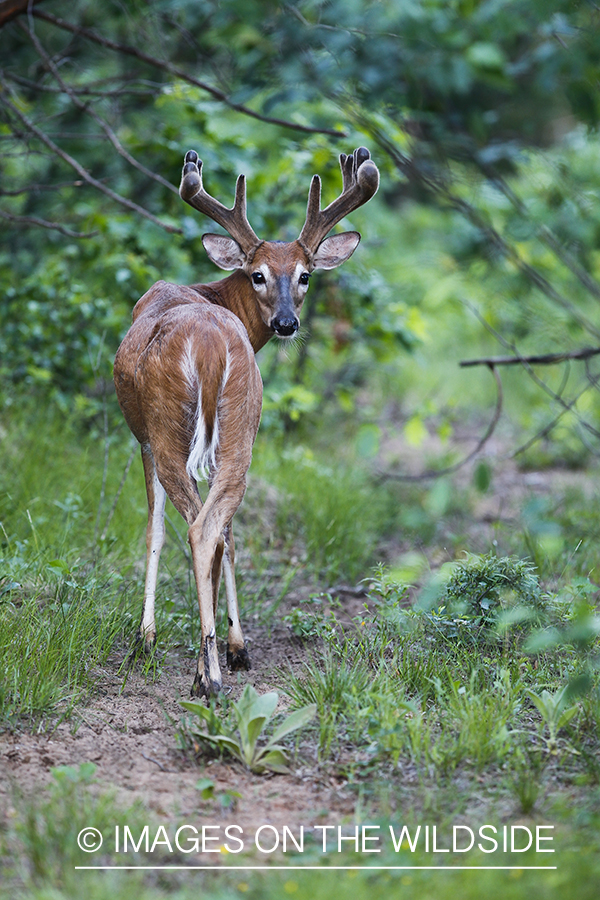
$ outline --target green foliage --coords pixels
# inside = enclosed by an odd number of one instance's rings
[[[333,607],[341,608],[341,604],[333,600],[330,593],[323,595],[314,595],[301,601],[302,606],[294,607],[291,612],[284,615],[282,620],[294,636],[304,639],[308,639],[330,634],[336,628],[336,621]],[[327,616],[323,611],[323,605],[325,601],[329,606],[329,613]]]
[[[246,684],[239,700],[232,703],[231,709],[235,724],[232,728],[216,720],[214,709],[193,701],[182,701],[181,705],[200,719],[206,726],[206,731],[192,726],[189,730],[192,740],[207,743],[235,757],[251,771],[259,774],[268,771],[283,773],[289,772],[287,749],[278,742],[288,734],[308,724],[315,715],[316,707],[313,703],[297,710],[286,718],[260,746],[258,740],[274,714],[278,701],[278,694],[274,691],[260,696],[250,684]]]
[[[442,626],[446,623],[454,631],[464,623],[490,628],[497,625],[504,629],[519,623],[539,621],[547,599],[541,591],[535,569],[527,560],[510,557],[498,557],[492,553],[484,556],[469,556],[466,561],[455,565],[441,589],[436,591],[436,582],[428,587],[420,601],[421,608],[430,608],[431,621],[436,625]]]
[[[402,367],[403,354],[435,336],[433,355],[455,352],[467,333],[479,340],[478,325],[464,316],[463,301],[475,306],[504,338],[550,349],[576,343],[592,318],[588,312],[590,285],[580,271],[595,275],[596,213],[587,199],[598,179],[596,141],[574,130],[568,141],[554,150],[557,120],[593,124],[599,119],[594,76],[600,51],[591,9],[561,0],[462,4],[300,3],[293,6],[208,2],[200,4],[147,4],[124,13],[118,3],[106,3],[100,22],[91,4],[56,5],[55,14],[165,61],[211,85],[218,72],[234,103],[252,107],[258,114],[323,129],[345,129],[344,148],[376,141],[383,178],[380,196],[345,226],[367,225],[361,253],[338,273],[317,276],[303,315],[308,335],[295,360],[281,360],[275,347],[264,351],[265,427],[277,429],[318,418],[332,402],[339,411],[355,411],[360,393],[381,366],[406,391],[413,375]],[[250,118],[182,78],[128,54],[126,58],[84,36],[35,19],[35,40],[14,21],[0,31],[0,54],[10,59],[3,98],[30,118],[98,181],[182,233],[171,233],[78,180],[64,160],[24,128],[15,111],[3,106],[2,210],[17,220],[4,230],[0,250],[0,288],[6,300],[0,313],[0,395],[9,401],[15,385],[24,385],[66,407],[73,401],[91,414],[98,412],[110,378],[110,363],[136,299],[159,277],[186,283],[213,277],[198,238],[205,227],[159,178],[176,185],[185,148],[199,147],[210,189],[225,200],[239,170],[248,175],[251,219],[260,236],[294,238],[303,219],[307,183],[315,170],[322,173],[326,200],[339,191],[338,146],[332,134],[307,133]],[[374,459],[381,442],[368,415],[358,445],[365,459]],[[559,423],[566,435],[586,411],[584,399],[571,406]],[[541,279],[527,274],[527,264],[569,302],[561,308],[540,289]],[[44,52],[58,64],[62,85],[42,57]],[[90,105],[65,87],[94,92]],[[440,198],[445,210],[428,210],[421,201]],[[106,126],[123,152],[100,138]],[[62,227],[64,232],[34,227],[39,220]],[[423,410],[414,409],[410,422],[423,424]],[[128,153],[149,171],[130,165]],[[548,152],[523,152],[542,144]]]
[[[331,582],[340,577],[356,579],[373,558],[377,542],[394,520],[393,498],[388,492],[374,484],[366,474],[340,459],[334,461],[321,458],[301,445],[290,449],[284,449],[274,460],[272,451],[266,448],[257,466],[259,472],[265,471],[281,493],[281,501],[278,507],[278,525],[280,532],[289,539],[296,533],[304,541],[307,563]]]
[[[74,867],[90,865],[90,855],[79,848],[77,838],[81,830],[92,825],[104,835],[113,834],[115,826],[127,824],[133,829],[143,819],[143,810],[137,804],[125,810],[117,804],[114,793],[98,792],[95,788],[95,773],[97,768],[94,763],[86,762],[76,766],[59,766],[51,770],[52,780],[48,788],[29,795],[20,791],[15,798],[15,827],[4,849],[9,851],[19,874],[28,883],[56,883],[66,887],[69,893],[77,886],[77,876],[82,874],[74,871]]]

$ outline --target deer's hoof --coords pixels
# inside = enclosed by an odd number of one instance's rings
[[[211,697],[216,697],[222,689],[222,683],[218,681],[210,680],[205,681],[204,677],[197,672],[192,686],[190,692],[191,698],[205,698],[209,701]]]
[[[141,653],[150,654],[156,646],[157,640],[156,632],[151,634],[143,633],[139,628],[135,637],[133,652],[137,654]]]
[[[245,646],[240,649],[234,650],[227,649],[227,663],[228,667],[231,671],[246,670],[250,670],[251,666],[250,656]]]

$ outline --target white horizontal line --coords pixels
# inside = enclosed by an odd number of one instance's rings
[[[311,866],[305,865],[301,866],[283,865],[239,866],[212,865],[202,866],[181,865],[143,866],[114,865],[116,866],[75,866],[75,870],[179,870],[248,871],[260,870],[265,871],[278,870],[301,871],[309,870],[318,871],[345,870],[373,871],[378,870],[437,870],[441,871],[472,870],[505,870],[509,871],[518,870],[556,870],[558,866],[412,866],[341,866],[331,865]]]

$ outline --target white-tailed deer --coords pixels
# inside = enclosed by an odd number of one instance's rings
[[[222,569],[224,573],[229,623],[227,661],[231,669],[250,668],[240,623],[235,584],[232,520],[245,492],[246,478],[262,408],[262,382],[254,354],[274,335],[289,339],[299,328],[298,317],[314,268],[332,269],[348,259],[361,240],[358,232],[326,235],[343,217],[370,199],[378,189],[379,173],[366,148],[359,148],[351,156],[340,155],[343,184],[342,194],[322,211],[320,178],[314,175],[310,188],[306,220],[298,239],[290,243],[260,241],[246,218],[245,176],[238,176],[234,207],[229,209],[207,194],[202,185],[202,163],[194,150],[186,154],[179,194],[185,201],[223,227],[230,235],[205,234],[201,240],[211,261],[222,269],[236,271],[217,282],[184,286],[158,281],[138,302],[133,311],[133,323],[117,353],[114,368],[115,389],[127,423],[140,444],[148,498],[147,565],[143,611],[137,639],[147,651],[157,639],[154,614],[158,561],[164,538],[164,508],[167,495],[187,523],[201,620],[201,645],[192,695],[211,697],[222,685],[214,623]],[[200,475],[207,477],[208,492],[203,505],[196,482]]]

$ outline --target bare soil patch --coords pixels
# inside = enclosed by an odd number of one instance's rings
[[[355,797],[344,791],[344,780],[320,770],[316,760],[304,757],[290,775],[254,775],[235,762],[201,758],[197,760],[178,748],[176,730],[183,713],[178,700],[188,699],[197,661],[170,650],[157,680],[145,679],[135,667],[124,684],[118,671],[127,651],[114,655],[99,676],[95,693],[87,705],[78,709],[73,719],[46,733],[34,734],[23,731],[0,735],[0,814],[10,815],[12,785],[29,794],[50,781],[52,767],[92,762],[97,766],[95,790],[116,789],[118,803],[126,809],[137,799],[160,821],[190,822],[197,826],[235,823],[251,834],[263,823],[277,827],[316,824],[325,818],[332,823],[353,812]],[[222,653],[224,691],[234,700],[248,682],[260,693],[277,688],[275,673],[300,668],[308,651],[283,625],[272,630],[252,626],[246,630],[250,642],[253,668],[242,675],[228,673]],[[214,784],[214,800],[203,800],[195,786],[200,778],[209,778]],[[221,807],[218,795],[233,791],[240,795],[227,810]],[[279,711],[286,708],[286,697],[280,692]]]

